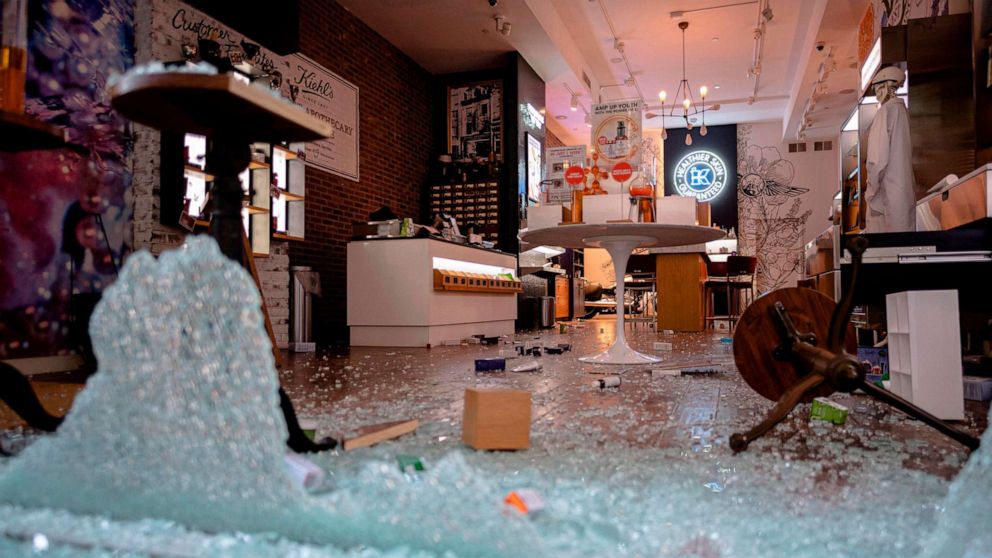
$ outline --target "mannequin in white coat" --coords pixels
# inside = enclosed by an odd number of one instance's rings
[[[880,69],[872,83],[880,105],[869,130],[867,150],[867,185],[865,195],[868,206],[866,218],[866,229],[868,233],[915,231],[915,207],[914,178],[912,166],[912,146],[907,108],[896,92],[906,78],[904,72],[895,66]]]

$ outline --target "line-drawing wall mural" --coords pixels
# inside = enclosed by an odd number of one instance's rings
[[[777,147],[751,144],[751,125],[738,125],[738,213],[739,219],[738,250],[742,255],[757,256],[758,262],[755,280],[758,292],[762,293],[793,284],[802,268],[804,239],[807,221],[812,213],[811,208],[804,211],[801,195],[809,192],[809,188],[792,184],[795,174],[793,163],[783,158]]]

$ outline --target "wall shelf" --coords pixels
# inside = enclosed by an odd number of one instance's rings
[[[290,160],[298,158],[297,152],[290,149],[281,145],[275,144],[272,149],[276,150],[281,151],[285,153],[285,159]]]
[[[0,111],[0,151],[9,152],[46,149],[72,148],[82,153],[89,151],[85,148],[67,143],[64,129],[45,122],[27,114],[4,111]]]
[[[305,196],[303,195],[287,191],[280,188],[278,190],[281,197],[285,197],[287,201],[305,201]]]
[[[187,174],[199,177],[200,178],[207,182],[211,182],[214,180],[214,176],[206,172],[202,169],[191,164],[187,163],[184,168],[184,174]]]
[[[305,238],[284,233],[280,232],[273,232],[271,237],[278,239],[292,241],[305,241]]]

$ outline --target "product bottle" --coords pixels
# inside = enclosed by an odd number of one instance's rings
[[[2,32],[0,36],[0,110],[18,113],[24,113],[24,89],[25,85],[27,37],[27,0],[3,0],[3,11]]]

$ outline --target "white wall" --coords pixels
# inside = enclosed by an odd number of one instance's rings
[[[837,138],[832,139],[832,150],[815,152],[813,141],[806,141],[807,152],[788,153],[788,144],[781,141],[782,122],[773,122],[738,125],[738,184],[739,250],[744,255],[758,255],[757,289],[762,292],[795,285],[802,267],[804,245],[830,226],[829,218],[832,198],[840,188],[839,167],[840,163]]]

